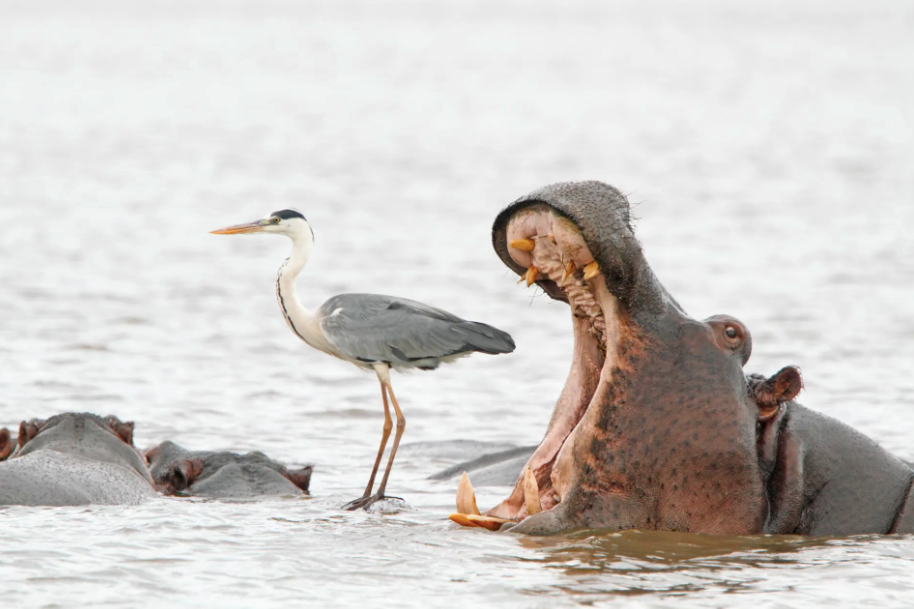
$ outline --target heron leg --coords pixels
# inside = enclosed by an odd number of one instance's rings
[[[385,419],[383,429],[381,442],[379,448],[369,481],[362,497],[366,498],[370,496],[373,489],[375,478],[392,429],[392,422],[385,385],[381,382],[381,389]]]
[[[383,498],[386,486],[396,454],[400,440],[405,430],[406,421],[399,406],[391,385],[388,374],[382,383],[385,385],[395,412],[397,421],[397,428],[384,476],[383,475],[376,497]]]
[[[345,505],[344,509],[351,510],[366,508],[385,497],[384,493],[400,441],[404,431],[406,422],[391,386],[389,376],[389,366],[385,364],[375,367],[382,389],[384,400],[386,418],[383,439],[365,495]],[[375,477],[391,428],[391,422],[388,407],[388,396],[396,414],[397,428],[387,465],[379,487],[377,493],[369,496]]]
[[[346,504],[343,509],[352,510],[366,508],[383,496],[382,490],[373,498],[371,494],[378,469],[392,429],[392,422],[388,400],[389,376],[389,366],[383,364],[375,367],[381,388],[385,419],[381,441],[369,481],[364,492],[361,497]],[[385,473],[384,482],[386,483],[387,477]],[[398,422],[402,416],[398,414]],[[395,405],[398,413],[400,409]]]

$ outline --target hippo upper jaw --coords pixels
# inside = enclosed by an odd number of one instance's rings
[[[630,227],[627,201],[615,188],[596,182],[548,186],[514,203],[499,215],[492,232],[496,250],[508,266],[571,306],[575,345],[572,368],[543,441],[529,461],[511,496],[487,513],[491,516],[523,522],[513,530],[542,533],[581,527],[662,529],[722,533],[754,533],[763,525],[768,510],[756,447],[757,408],[751,402],[742,368],[752,347],[748,331],[733,318],[721,317],[700,322],[687,316],[654,276]]]

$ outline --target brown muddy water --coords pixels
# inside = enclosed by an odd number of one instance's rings
[[[801,365],[807,385],[800,401],[863,430],[903,458],[914,459],[914,19],[911,2],[701,2],[581,3],[433,2],[100,2],[0,2],[0,425],[68,410],[89,410],[135,420],[140,447],[170,439],[192,448],[258,449],[286,462],[315,464],[311,498],[237,502],[158,498],[137,507],[0,508],[0,580],[5,598],[19,606],[488,606],[510,607],[695,605],[711,607],[910,606],[914,603],[914,538],[900,537],[831,539],[714,537],[632,531],[537,539],[456,528],[447,521],[457,483],[425,480],[458,456],[421,447],[404,450],[389,485],[411,508],[391,515],[342,512],[339,507],[363,488],[382,423],[375,378],[305,347],[286,329],[273,296],[274,273],[290,247],[280,237],[216,238],[207,231],[293,205],[307,215],[316,233],[316,252],[299,285],[306,305],[347,290],[388,293],[428,302],[511,331],[519,347],[511,356],[476,356],[432,373],[393,377],[408,423],[405,442],[463,440],[526,445],[540,440],[570,362],[571,334],[567,306],[518,286],[490,249],[489,227],[499,208],[536,187],[559,180],[602,179],[630,193],[647,257],[661,279],[693,317],[733,313],[752,329],[755,352],[746,369],[769,374],[785,364]],[[508,489],[480,488],[479,505],[493,506]]]

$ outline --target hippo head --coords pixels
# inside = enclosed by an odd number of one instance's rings
[[[633,232],[627,199],[616,189],[599,181],[550,185],[513,203],[499,214],[493,226],[493,244],[502,261],[519,275],[570,306],[574,345],[571,369],[542,442],[530,459],[511,496],[486,515],[519,522],[514,531],[541,534],[574,528],[653,529],[741,535],[761,531],[768,514],[765,473],[756,444],[765,422],[779,402],[795,396],[792,386],[766,386],[757,378],[754,394],[742,368],[751,354],[751,336],[739,320],[722,314],[700,321],[688,316],[655,277]]]
[[[87,422],[100,429],[108,431],[133,449],[134,422],[130,421],[124,422],[114,415],[103,417],[90,413],[63,413],[47,419],[40,419],[34,418],[28,421],[21,421],[18,436],[18,447],[21,451],[26,445],[41,433],[59,427],[84,427]]]
[[[193,456],[189,451],[170,441],[165,441],[159,445],[146,450],[144,454],[152,476],[158,490],[166,495],[178,495],[187,490],[203,472],[204,464],[202,460]]]
[[[32,419],[28,421],[22,421],[19,428],[17,457],[47,449],[70,454],[75,454],[103,461],[123,463],[135,469],[143,478],[152,483],[144,460],[133,444],[134,422],[124,422],[112,415],[103,417],[90,413],[78,413],[68,412],[53,416],[47,419]]]
[[[300,491],[308,492],[312,469],[310,465],[297,469],[290,469],[270,459],[262,453],[257,451],[241,454],[222,451],[190,451],[169,440],[145,451],[145,457],[158,490],[167,495],[210,495],[241,496],[261,494],[282,494],[290,488],[296,488]],[[276,484],[281,479],[285,484]]]

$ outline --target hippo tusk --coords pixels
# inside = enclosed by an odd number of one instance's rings
[[[552,244],[557,244],[557,241],[554,235],[555,234],[550,233],[549,235],[548,233],[548,238],[549,238]]]
[[[459,514],[468,515],[480,515],[476,502],[474,491],[468,476],[466,472],[464,472],[459,482],[457,491],[456,502],[456,509]]]
[[[531,239],[523,238],[525,239],[517,239],[511,240],[509,244],[511,248],[517,249],[521,251],[530,252],[534,250],[535,246],[535,241]]]
[[[493,531],[497,531],[505,523],[513,521],[497,517],[478,515],[468,515],[467,520],[474,526],[478,526]]]
[[[560,286],[564,286],[566,281],[577,269],[573,261],[569,261],[565,266],[564,273],[562,278],[560,282]]]
[[[475,494],[466,471],[463,473],[458,485],[456,504],[457,512],[448,516],[450,520],[462,526],[469,527],[481,527],[491,531],[497,531],[503,523],[512,522],[506,519],[480,515],[475,498]]]
[[[528,514],[532,515],[542,512],[542,507],[539,494],[539,490],[536,478],[531,468],[527,466],[524,471],[524,490],[525,502]]]
[[[584,280],[589,280],[597,276],[600,272],[600,268],[598,262],[594,261],[584,266]]]
[[[539,274],[539,270],[534,266],[530,266],[525,274],[526,282],[526,286],[529,287],[537,280]]]
[[[476,527],[477,525],[470,521],[468,515],[460,513],[454,513],[449,515],[449,519],[459,525],[465,527]]]

